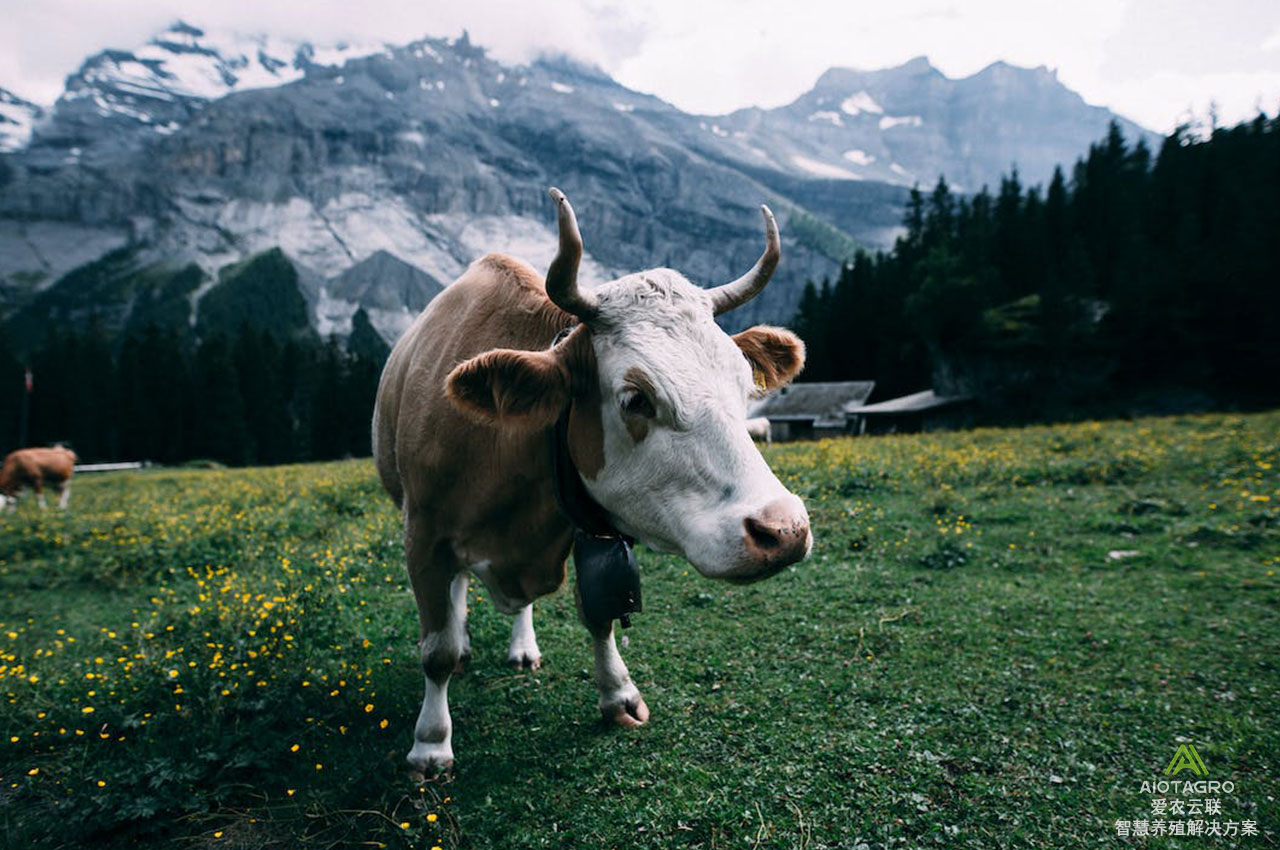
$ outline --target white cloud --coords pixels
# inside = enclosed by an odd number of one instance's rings
[[[1166,71],[1113,84],[1110,89],[1112,108],[1146,126],[1165,132],[1171,131],[1176,124],[1203,119],[1214,109],[1221,125],[1229,125],[1255,116],[1260,109],[1273,116],[1280,112],[1280,83],[1274,74],[1249,72],[1194,74]]]
[[[0,85],[37,102],[49,103],[61,92],[62,81],[89,55],[107,47],[129,49],[139,45],[177,19],[205,29],[271,34],[324,44],[374,41],[402,44],[426,35],[456,37],[466,28],[473,42],[484,46],[505,62],[526,62],[543,52],[565,52],[606,67],[627,53],[627,44],[637,42],[636,25],[624,7],[607,0],[541,4],[511,0],[448,0],[444,3],[409,0],[367,0],[358,4],[343,0],[316,0],[275,4],[252,0],[221,0],[217,4],[187,0],[114,0],[109,4],[88,0],[42,0],[38,3],[8,4],[0,32]]]
[[[1201,0],[964,0],[901,0],[873,3],[838,0],[795,0],[784,8],[774,0],[578,0],[574,2],[514,2],[507,0],[367,0],[359,4],[336,0],[267,4],[257,0],[224,0],[216,5],[183,0],[42,0],[38,3],[10,4],[0,36],[0,85],[47,104],[59,93],[61,81],[87,55],[106,46],[133,47],[178,17],[207,28],[269,33],[324,43],[373,40],[403,43],[423,35],[456,36],[466,27],[474,40],[507,62],[527,61],[543,51],[564,52],[600,65],[628,86],[656,94],[690,111],[715,114],[750,105],[775,106],[792,100],[830,66],[887,67],[924,53],[950,77],[971,74],[998,58],[1020,65],[1048,65],[1090,102],[1109,106],[1159,131],[1170,130],[1189,105],[1202,111],[1211,98],[1219,104],[1223,122],[1248,117],[1258,99],[1271,112],[1280,102],[1280,7],[1272,0],[1220,0],[1209,15]]]

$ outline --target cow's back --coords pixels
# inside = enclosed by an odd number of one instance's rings
[[[435,514],[439,523],[456,526],[478,521],[476,511],[496,507],[508,498],[512,480],[541,471],[535,467],[546,462],[537,434],[516,432],[479,424],[466,417],[449,402],[445,389],[447,376],[457,364],[494,348],[536,350],[548,347],[557,333],[572,321],[546,298],[543,278],[526,264],[504,255],[490,254],[475,262],[459,279],[437,296],[396,344],[382,373],[374,414],[373,441],[375,460],[383,485],[398,505]]]

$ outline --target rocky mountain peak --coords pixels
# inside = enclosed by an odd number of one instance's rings
[[[44,110],[39,106],[23,99],[0,87],[0,153],[20,149],[30,141],[34,126],[44,117]]]
[[[32,322],[53,303],[70,316],[95,310],[98,293],[158,292],[199,331],[211,316],[232,316],[229,280],[241,294],[289,264],[311,328],[325,335],[353,333],[356,312],[390,342],[434,294],[485,252],[503,251],[544,269],[556,249],[555,222],[545,189],[558,184],[573,199],[587,244],[580,279],[589,284],[654,266],[669,266],[704,284],[736,278],[755,261],[761,248],[758,207],[767,201],[780,219],[785,259],[768,291],[726,319],[735,326],[790,319],[806,281],[831,276],[859,244],[885,248],[898,232],[907,186],[933,183],[941,173],[961,191],[995,183],[1015,163],[1027,182],[1047,180],[1055,164],[1068,163],[1105,134],[1112,113],[1086,105],[1045,71],[1001,65],[960,81],[947,78],[922,57],[880,72],[833,69],[790,105],[717,116],[689,115],[651,95],[629,90],[597,68],[557,55],[514,67],[497,61],[468,37],[419,39],[403,46],[317,45],[210,31],[179,21],[138,48],[102,51],[86,60],[26,146],[0,157],[0,320]],[[92,265],[119,250],[128,260]],[[148,315],[120,303],[120,317]]]

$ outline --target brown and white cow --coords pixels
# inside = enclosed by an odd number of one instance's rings
[[[15,450],[6,457],[0,469],[0,509],[7,503],[10,511],[15,510],[19,493],[26,488],[34,490],[42,509],[47,507],[43,489],[47,485],[59,494],[59,508],[66,509],[70,494],[70,481],[77,458],[74,452],[62,446],[51,448],[32,448]]]
[[[519,668],[536,669],[542,662],[532,623],[532,602],[563,584],[572,526],[554,498],[549,428],[567,411],[568,452],[590,497],[601,505],[616,528],[655,550],[683,555],[705,576],[740,582],[759,580],[807,557],[813,543],[806,508],[772,473],[749,437],[745,423],[748,399],[789,382],[804,366],[804,345],[789,331],[761,325],[729,337],[713,318],[753,297],[765,286],[781,254],[772,213],[763,206],[768,247],[754,268],[737,281],[704,291],[671,269],[652,269],[585,290],[575,283],[583,246],[574,214],[564,194],[552,189],[558,209],[559,249],[545,279],[523,262],[498,253],[483,257],[434,300],[394,347],[381,378],[373,422],[374,455],[383,485],[403,511],[408,571],[419,609],[425,694],[408,760],[417,769],[434,772],[453,763],[447,681],[471,656],[465,623],[468,573],[479,576],[497,608],[515,616],[507,660]],[[612,624],[592,630],[600,711],[622,727],[642,725],[650,714],[616,648]]]

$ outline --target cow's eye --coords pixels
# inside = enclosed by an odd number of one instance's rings
[[[624,391],[621,400],[621,409],[625,414],[648,419],[656,418],[656,409],[652,401],[642,392],[633,389]]]

